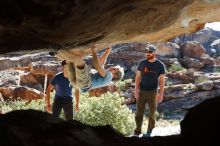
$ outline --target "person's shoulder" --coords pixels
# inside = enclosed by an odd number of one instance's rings
[[[55,85],[57,81],[59,81],[62,77],[62,72],[58,72],[60,73],[55,74],[52,79],[51,82],[52,85]]]
[[[165,64],[161,61],[157,59],[156,62],[162,65],[163,65]]]
[[[63,72],[59,72],[54,76],[63,75]]]
[[[166,68],[165,64],[161,61],[157,59],[156,61],[157,61],[158,66],[159,66],[164,69]]]
[[[145,59],[143,59],[139,61],[139,63],[143,63],[148,61]]]
[[[63,72],[60,72],[56,74],[55,73],[54,78],[57,77],[62,77],[63,76]]]

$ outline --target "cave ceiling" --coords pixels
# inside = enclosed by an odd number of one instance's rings
[[[195,32],[204,27],[205,23],[220,21],[220,0],[2,0],[0,3],[0,54],[12,52],[29,50],[32,51],[48,50],[69,49],[83,49],[87,48],[93,44],[97,44],[101,46],[110,45],[123,42],[139,42],[162,41],[166,41],[178,35]]]

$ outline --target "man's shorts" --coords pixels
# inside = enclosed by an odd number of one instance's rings
[[[76,84],[79,85],[77,86],[83,90],[84,88],[85,90],[90,88],[91,86],[91,81],[90,68],[85,64],[84,68],[82,69],[78,69],[77,67],[75,68],[76,76]]]

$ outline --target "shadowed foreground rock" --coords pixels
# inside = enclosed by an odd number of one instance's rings
[[[219,112],[220,102],[220,97],[216,97],[205,101],[197,106],[193,107],[188,113],[184,119],[181,123],[181,138],[185,145],[197,145],[197,146],[206,144],[211,145],[220,145],[219,135],[220,127],[220,116]]]
[[[210,99],[198,105],[190,110],[184,119],[181,123],[181,131],[182,131],[180,135],[176,135],[160,137],[145,138],[125,137],[114,130],[109,126],[92,127],[75,121],[67,121],[53,119],[50,114],[44,112],[33,110],[26,110],[14,111],[0,116],[0,145],[15,146],[53,146],[57,145],[68,146],[75,146],[73,145],[82,146],[137,146],[141,146],[145,145],[152,146],[176,146],[193,145],[212,144],[218,145],[220,144],[217,138],[217,133],[220,129],[219,123],[220,123],[218,110],[220,103],[220,97],[215,97],[217,98]]]
[[[3,146],[37,146],[114,146],[135,146],[139,145],[160,146],[165,145],[174,146],[178,139],[178,136],[177,136],[146,138],[139,139],[134,137],[131,138],[125,137],[115,131],[109,126],[92,127],[87,125],[82,124],[76,121],[71,121],[67,122],[62,120],[56,120],[52,118],[50,114],[39,111],[33,110],[21,110],[19,111],[14,111],[0,116],[0,145]]]

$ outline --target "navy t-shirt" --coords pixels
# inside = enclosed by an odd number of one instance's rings
[[[67,78],[65,77],[64,76],[63,72],[56,74],[53,78],[51,82],[51,83],[54,87],[56,92],[55,94],[55,98],[63,98],[72,99],[72,88],[71,84]]]
[[[139,62],[137,70],[141,71],[141,76],[140,89],[145,90],[154,90],[158,88],[158,85],[159,77],[161,74],[165,74],[165,66],[161,61],[157,60],[154,62],[150,62],[146,59],[144,59]]]

